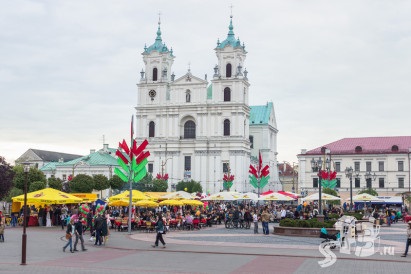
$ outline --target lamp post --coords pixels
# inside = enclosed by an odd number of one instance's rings
[[[312,171],[314,172],[317,171],[319,192],[319,214],[322,215],[322,207],[321,202],[322,204],[321,197],[322,193],[321,178],[321,173],[323,161],[322,160],[320,156],[317,160],[312,159],[311,162]]]
[[[23,163],[24,167],[25,178],[24,185],[24,197],[23,214],[24,218],[23,219],[23,225],[22,244],[22,252],[21,265],[26,265],[26,257],[27,237],[26,231],[27,223],[27,189],[28,179],[28,175],[30,168],[30,164],[28,163]]]
[[[371,180],[375,181],[377,176],[375,172],[373,173],[372,173],[369,171],[367,171],[364,176],[366,180],[368,189],[369,189],[370,192],[372,188],[372,184]]]
[[[352,182],[353,172],[353,168],[350,166],[345,169],[345,174],[348,179],[349,177],[350,183],[350,206],[349,211],[353,210],[352,209],[353,202],[352,195]]]

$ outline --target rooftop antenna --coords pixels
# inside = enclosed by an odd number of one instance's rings
[[[158,23],[160,26],[161,22],[161,12],[158,13],[159,18]]]
[[[233,16],[233,13],[232,13],[234,5],[233,7],[232,3],[229,7],[230,7],[230,18],[234,17]]]

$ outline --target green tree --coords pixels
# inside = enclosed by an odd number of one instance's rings
[[[122,180],[121,179],[119,176],[115,175],[110,179],[109,178],[109,183],[111,188],[114,189],[118,190],[123,188],[126,183]]]
[[[138,190],[144,192],[149,191],[149,192],[153,191],[153,187],[152,184],[153,178],[151,174],[149,173],[147,173],[145,177],[138,182],[132,184],[132,189]],[[125,183],[123,187],[123,190],[128,190],[129,188],[129,183]]]
[[[2,200],[8,193],[13,186],[13,182],[14,172],[12,166],[8,163],[6,162],[4,157],[0,156],[0,200]]]
[[[94,189],[97,190],[104,190],[110,188],[110,184],[108,178],[106,176],[101,174],[96,174],[98,175],[93,175],[94,185]]]
[[[358,192],[358,194],[366,193],[374,196],[378,196],[378,194],[376,190],[371,188],[368,188],[364,189]]]
[[[14,172],[15,170],[15,175],[13,179],[14,188],[15,187],[24,190],[24,184],[26,180],[26,174],[25,176],[23,165],[18,165],[13,168]],[[31,166],[28,175],[28,184],[27,186],[29,190],[30,186],[30,183],[33,182],[39,181],[46,182],[46,177],[43,172]]]
[[[28,191],[28,192],[32,192],[46,188],[46,183],[41,181],[36,181],[31,183],[29,188]]]
[[[185,181],[181,181],[177,183],[176,188],[177,191],[185,191],[189,193],[198,192],[203,192],[202,189],[202,187],[200,183],[193,180],[186,182]]]
[[[94,187],[94,181],[92,177],[88,175],[83,174],[79,174],[74,177],[69,183],[69,188],[71,193],[90,193],[93,191]]]
[[[15,187],[12,187],[8,193],[6,197],[6,201],[8,202],[12,202],[12,197],[18,196],[23,194],[23,190],[20,189]]]
[[[62,180],[59,178],[51,177],[48,179],[48,183],[49,187],[60,191],[62,190]]]
[[[329,188],[323,188],[322,191],[324,193],[339,197],[339,196],[338,192],[333,189]],[[333,205],[340,205],[340,200],[328,200],[327,203]]]
[[[167,181],[159,179],[155,179],[151,182],[153,183],[152,191],[155,192],[166,192],[168,187],[168,185]]]

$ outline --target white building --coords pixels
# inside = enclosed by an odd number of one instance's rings
[[[411,187],[410,176],[410,168],[411,136],[401,136],[399,137],[378,137],[356,138],[345,138],[308,151],[304,150],[298,155],[299,163],[299,177],[298,181],[300,190],[305,190],[309,193],[318,192],[318,180],[317,171],[312,170],[311,161],[316,160],[320,157],[323,158],[326,148],[330,151],[333,169],[337,170],[337,188],[341,196],[345,199],[349,197],[350,187],[350,181],[345,174],[346,167],[352,167],[354,171],[352,179],[353,195],[365,188],[371,187],[377,191],[380,196],[395,196],[405,192],[409,192]],[[364,176],[368,173],[375,176],[369,180],[368,185]]]
[[[223,42],[217,42],[216,48],[217,64],[211,81],[192,75],[189,69],[185,75],[176,78],[172,70],[174,58],[173,51],[163,43],[159,24],[155,41],[151,46],[144,48],[143,59],[145,67],[141,72],[141,81],[137,84],[138,90],[136,112],[136,139],[139,144],[146,138],[149,143],[148,149],[151,154],[149,158],[149,170],[154,176],[158,173],[167,173],[169,177],[170,189],[179,181],[190,178],[201,183],[204,191],[215,192],[222,190],[222,174],[230,169],[235,176],[233,190],[242,191],[252,190],[248,176],[250,160],[261,151],[264,163],[270,166],[271,179],[267,189],[272,188],[278,183],[277,160],[277,131],[273,104],[269,103],[265,106],[249,107],[250,84],[247,77],[247,71],[243,69],[247,53],[244,45],[234,36],[232,20],[230,20],[228,36]]]

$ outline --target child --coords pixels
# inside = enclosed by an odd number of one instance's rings
[[[4,221],[0,219],[0,241],[3,242],[4,242],[4,232],[5,226]]]

